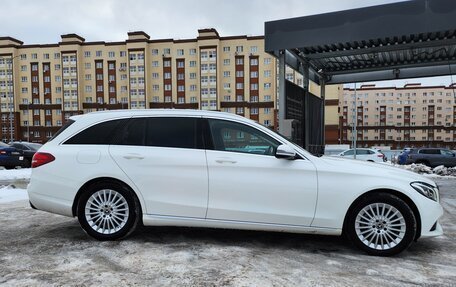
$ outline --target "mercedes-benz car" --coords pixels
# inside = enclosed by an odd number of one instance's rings
[[[433,181],[414,173],[378,164],[330,157],[316,157],[268,128],[243,117],[220,112],[181,110],[133,110],[97,112],[71,117],[64,127],[33,156],[31,180],[28,189],[30,201],[33,208],[72,217],[77,217],[82,228],[91,236],[100,240],[114,240],[126,237],[139,225],[205,227],[258,230],[335,235],[345,234],[356,246],[370,254],[384,256],[396,254],[407,248],[416,239],[441,235],[443,231],[438,221],[443,212],[439,199],[438,187]]]

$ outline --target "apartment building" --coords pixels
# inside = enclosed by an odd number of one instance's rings
[[[389,146],[395,149],[407,147],[439,147],[456,148],[456,106],[455,97],[456,86],[423,86],[419,84],[408,84],[403,87],[377,87],[373,85],[363,85],[355,91],[354,88],[345,88],[339,102],[339,113],[340,117],[339,132],[340,143],[351,143],[353,136],[353,125],[356,113],[357,133],[357,146],[361,147],[380,146]]]
[[[104,109],[186,108],[224,111],[241,115],[273,128],[276,121],[277,68],[275,59],[264,51],[264,36],[244,36],[221,37],[215,29],[200,29],[197,38],[180,40],[168,39],[153,40],[144,32],[129,32],[127,41],[117,42],[86,42],[84,38],[76,34],[61,35],[61,42],[54,44],[26,45],[19,40],[9,37],[0,37],[0,99],[1,125],[0,138],[7,143],[11,136],[15,139],[44,142],[51,137],[70,116]]]

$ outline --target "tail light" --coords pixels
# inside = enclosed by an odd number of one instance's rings
[[[55,160],[55,157],[51,154],[42,152],[38,152],[34,154],[32,161],[31,167],[34,168],[44,165],[51,162]]]
[[[0,153],[1,155],[5,155],[8,153],[4,150],[1,150]]]
[[[383,154],[378,154],[377,156],[381,158],[385,157],[384,156]]]

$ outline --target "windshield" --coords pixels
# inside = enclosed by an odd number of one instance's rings
[[[42,145],[41,144],[33,143],[26,143],[28,144],[24,144],[32,150],[36,150],[35,151],[39,149]]]

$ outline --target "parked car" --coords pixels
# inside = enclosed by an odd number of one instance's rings
[[[9,144],[12,148],[13,147],[18,150],[23,152],[23,155],[28,164],[27,168],[31,166],[31,164],[33,156],[39,149],[42,145],[42,144],[26,142],[13,142]]]
[[[356,159],[359,160],[367,161],[372,162],[385,162],[386,158],[384,154],[378,150],[374,149],[361,148],[357,148],[356,151]],[[349,149],[345,151],[344,151],[337,155],[337,156],[350,158],[354,158],[354,149]]]
[[[448,149],[438,148],[419,148],[411,151],[409,153],[406,160],[406,164],[410,164],[414,163],[419,164],[423,164],[431,167],[435,167],[441,165],[443,165],[447,167],[451,167],[456,166],[456,158],[455,153]]]
[[[113,240],[126,237],[134,231],[138,224],[161,226],[184,226],[279,231],[333,235],[346,234],[355,245],[370,254],[384,256],[396,254],[407,248],[416,239],[444,234],[438,220],[443,213],[439,200],[438,186],[431,180],[418,174],[392,167],[332,157],[316,157],[267,128],[243,117],[219,112],[180,110],[131,110],[97,112],[71,117],[64,127],[33,156],[32,173],[28,191],[32,208],[77,218],[82,228],[91,236],[100,240]]]
[[[0,143],[0,166],[2,166],[6,169],[11,169],[17,167],[28,167],[30,164],[25,158],[22,151],[16,149],[16,148],[12,147],[5,143],[1,142]]]

